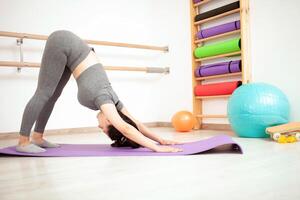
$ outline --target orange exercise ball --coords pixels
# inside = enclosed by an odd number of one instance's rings
[[[192,113],[188,111],[180,111],[176,113],[175,113],[172,118],[172,124],[176,131],[182,132],[186,132],[192,130],[196,123],[196,119]]]

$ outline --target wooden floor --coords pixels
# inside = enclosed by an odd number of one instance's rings
[[[300,143],[281,145],[265,139],[233,138],[241,145],[244,151],[243,155],[236,154],[212,153],[192,156],[172,157],[96,157],[50,158],[0,157],[0,200],[15,200],[19,199],[30,200],[63,200],[67,199],[78,200],[92,199],[99,200],[108,200],[112,199],[125,200],[199,200],[217,199],[242,200],[277,200],[300,200]],[[47,137],[53,141],[63,143],[107,143],[111,142],[102,134],[97,133],[77,134]],[[197,131],[186,134],[174,133],[172,129],[164,128],[154,129],[163,136],[184,141],[194,141],[222,133],[210,131]],[[0,140],[0,148],[15,144],[16,140]]]

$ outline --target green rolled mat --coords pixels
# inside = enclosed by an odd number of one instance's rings
[[[239,51],[240,51],[241,47],[241,45],[240,38],[235,38],[233,39],[221,42],[215,43],[216,44],[207,45],[200,47],[196,48],[194,52],[195,57],[200,58],[208,57],[223,54]]]

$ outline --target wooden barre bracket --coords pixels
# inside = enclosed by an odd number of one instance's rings
[[[88,40],[83,40],[85,41],[89,44],[101,45],[106,46],[112,46],[121,47],[134,48],[150,50],[156,50],[160,51],[167,52],[169,51],[168,46],[162,46],[164,47],[159,46],[155,46],[136,44],[126,43],[112,42],[106,41]],[[24,33],[8,32],[4,31],[0,31],[0,36],[5,37],[23,38],[27,39],[42,40],[47,40],[48,36],[44,35],[32,34]]]

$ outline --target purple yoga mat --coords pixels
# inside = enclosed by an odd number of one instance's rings
[[[197,33],[197,38],[200,39],[210,37],[216,35],[217,35],[228,32],[240,29],[240,20],[236,21],[220,25],[209,28],[202,30]]]
[[[43,157],[73,157],[96,156],[104,156],[108,157],[115,156],[171,156],[190,155],[199,153],[204,152],[225,144],[232,144],[232,151],[235,152],[242,153],[241,147],[236,143],[230,137],[226,135],[219,135],[211,138],[202,140],[200,141],[187,143],[178,145],[173,145],[183,149],[183,152],[169,153],[157,153],[145,148],[131,149],[133,148],[124,147],[120,148],[112,147],[108,144],[63,144],[58,148],[48,148],[46,152],[36,154],[22,153],[15,151],[15,146],[0,149],[0,155],[22,156]]]
[[[241,60],[236,60],[234,61],[224,62],[200,66],[195,69],[195,76],[198,77],[202,77],[216,75],[231,73],[241,72]]]

